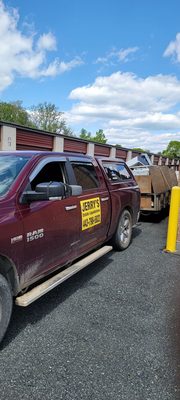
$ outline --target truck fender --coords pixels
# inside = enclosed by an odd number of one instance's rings
[[[0,274],[2,274],[7,280],[11,288],[12,292],[12,293],[15,297],[19,291],[19,277],[17,272],[16,267],[12,261],[5,256],[0,254]]]
[[[117,220],[116,225],[116,229],[117,229],[119,222],[120,219],[122,214],[124,211],[124,210],[128,210],[130,213],[132,217],[133,220],[133,211],[131,207],[127,205],[125,206],[120,210]]]

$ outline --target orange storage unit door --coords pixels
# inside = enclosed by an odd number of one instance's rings
[[[110,155],[110,147],[105,146],[101,145],[95,144],[94,151],[95,156],[104,156],[109,157]]]
[[[159,160],[159,156],[155,155],[154,158],[154,163],[152,164],[157,165],[158,165]]]
[[[80,140],[74,140],[69,138],[69,139],[64,138],[64,151],[67,152],[75,152],[79,153],[86,154],[87,150],[87,143]]]
[[[43,134],[38,132],[28,131],[20,129],[17,129],[16,142],[16,146],[17,150],[37,150],[52,151],[53,149],[53,135]]]
[[[132,158],[137,157],[141,154],[140,152],[136,151],[132,151]]]
[[[119,158],[124,159],[122,160],[126,161],[127,155],[127,151],[122,149],[117,148],[116,151],[116,157]]]

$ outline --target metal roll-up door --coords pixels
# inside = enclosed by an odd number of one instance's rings
[[[116,152],[116,157],[119,158],[124,159],[122,160],[126,161],[127,155],[127,151],[122,149],[118,149],[117,147]]]
[[[16,139],[16,146],[17,150],[37,150],[52,151],[53,149],[53,135],[41,134],[43,133],[29,131],[18,129],[17,128]]]
[[[158,165],[159,161],[159,156],[154,156],[154,160],[153,164],[156,165]]]
[[[109,157],[110,155],[110,147],[100,145],[96,144],[95,143],[94,152],[95,156],[105,156]]]
[[[86,154],[87,150],[87,143],[79,140],[76,140],[64,138],[64,151],[67,152],[75,152],[83,154]]]

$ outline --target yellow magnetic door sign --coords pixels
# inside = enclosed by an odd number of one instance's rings
[[[100,198],[98,197],[94,198],[93,198],[80,201],[81,210],[82,224],[82,230],[85,230],[94,226],[101,223],[101,207]]]

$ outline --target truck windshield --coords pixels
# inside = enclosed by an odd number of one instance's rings
[[[4,195],[10,188],[12,184],[22,169],[29,159],[29,157],[25,157],[17,155],[0,155],[0,196]]]

